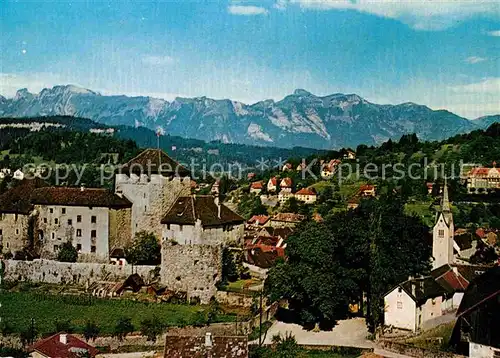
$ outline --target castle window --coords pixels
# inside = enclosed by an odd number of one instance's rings
[[[77,237],[81,237],[82,235],[81,229],[77,229],[76,231],[76,235]]]
[[[443,229],[439,229],[441,230],[438,230],[438,233],[439,237],[444,237],[445,234]]]
[[[58,222],[58,219],[56,218],[55,217],[54,222],[57,226]]]
[[[58,245],[54,245],[53,249],[55,253],[57,250],[58,252],[59,246]]]
[[[397,304],[397,309],[403,309],[403,305],[402,301],[398,301]]]
[[[51,234],[51,238],[54,239],[55,239],[55,234],[53,231]]]
[[[53,213],[53,208],[50,208],[49,211],[51,213]]]
[[[77,215],[77,221],[79,224],[82,220],[82,216],[81,215]]]
[[[44,218],[43,221],[45,223],[47,223],[47,218]]]
[[[19,235],[19,229],[16,229],[16,235]]]
[[[82,247],[82,245],[81,244],[77,244],[76,247],[77,251],[81,251]]]
[[[183,225],[179,225],[179,231],[183,231]]]
[[[4,235],[3,234],[3,232],[1,228],[0,230],[0,236]]]
[[[97,237],[96,232],[96,230],[91,230],[91,238],[96,238]]]
[[[62,208],[62,214],[66,214],[66,208]]]
[[[96,251],[96,246],[91,246],[91,253],[95,253]]]
[[[67,222],[70,227],[72,224],[72,219],[68,219]]]
[[[15,217],[15,221],[19,220],[18,219],[18,215],[16,212]]]
[[[96,216],[91,216],[91,223],[96,223]]]

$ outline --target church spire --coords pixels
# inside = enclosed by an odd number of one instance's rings
[[[443,195],[441,205],[442,212],[450,212],[451,210],[450,204],[449,201],[448,188],[446,179],[445,177],[445,182],[443,190]]]

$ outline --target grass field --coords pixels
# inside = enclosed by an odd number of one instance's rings
[[[54,332],[56,320],[69,320],[77,332],[81,332],[87,319],[93,321],[99,326],[102,334],[111,334],[118,318],[125,316],[132,318],[132,323],[137,331],[140,326],[140,322],[146,318],[157,317],[168,326],[191,324],[202,321],[209,307],[183,304],[153,303],[138,302],[129,300],[107,299],[92,298],[91,304],[86,304],[78,297],[74,297],[73,304],[71,296],[65,296],[63,300],[59,296],[43,295],[27,292],[4,292],[0,293],[0,301],[2,305],[0,309],[0,317],[12,327],[15,332],[21,332],[29,327],[32,317],[40,334]],[[222,322],[233,321],[236,317],[222,314],[217,316],[216,321]]]
[[[448,349],[449,343],[453,330],[455,323],[455,321],[449,323],[440,325],[432,329],[426,331],[414,338],[407,340],[405,343],[414,345],[421,348],[445,350]],[[440,342],[434,339],[440,338],[443,340]]]

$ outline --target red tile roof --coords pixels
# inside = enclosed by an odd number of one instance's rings
[[[256,182],[254,182],[251,184],[251,188],[254,189],[262,189],[263,187],[263,183],[260,181]]]
[[[313,189],[307,188],[303,188],[296,192],[296,195],[308,195],[315,196],[317,195],[315,191]]]
[[[288,178],[283,178],[280,183],[280,185],[282,188],[285,187],[292,187],[292,179],[287,177]]]
[[[253,215],[248,221],[249,225],[250,224],[264,225],[270,218],[269,216],[265,215]]]
[[[361,185],[359,191],[362,192],[367,191],[371,191],[375,189],[375,186],[373,185],[367,184],[363,184],[365,185]]]
[[[271,177],[273,178],[269,178],[271,179],[269,180],[272,185],[276,186],[277,184],[277,178],[275,177]]]
[[[95,357],[99,352],[97,349],[70,334],[66,334],[66,344],[61,343],[60,337],[64,333],[59,333],[39,341],[30,347],[29,351],[32,352],[36,351],[48,357],[55,358],[79,358],[85,351],[89,353],[91,357]]]
[[[478,168],[473,168],[469,173],[468,175],[472,177],[481,177],[488,176],[490,172],[490,170],[494,169],[497,173],[499,176],[500,174],[500,173],[499,169],[495,168],[477,167]]]
[[[275,215],[274,215],[271,220],[275,221],[294,222],[299,222],[304,220],[305,216],[300,214],[290,213],[279,213]]]
[[[43,188],[35,189],[31,196],[31,201],[33,204],[48,205],[83,206],[90,207],[128,208],[132,206],[132,203],[124,197],[119,196],[107,189],[93,188],[54,187],[45,187]]]

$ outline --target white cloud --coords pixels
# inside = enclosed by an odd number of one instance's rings
[[[464,61],[469,64],[475,64],[486,61],[489,59],[477,56],[471,56],[467,58]]]
[[[170,56],[163,56],[149,55],[145,55],[141,60],[143,64],[156,66],[160,66],[169,65],[175,62],[174,60],[175,59]]]
[[[338,9],[348,9],[373,14],[384,17],[396,19],[418,30],[441,30],[455,25],[460,21],[476,16],[499,17],[499,8],[497,0],[478,0],[474,1],[466,0],[445,0],[441,1],[419,0],[304,0],[291,0],[304,8],[308,8],[321,10]]]
[[[496,37],[500,37],[500,30],[494,30],[496,31],[491,31],[487,32],[488,35]]]
[[[230,14],[237,15],[249,16],[258,15],[266,15],[268,14],[268,10],[262,7],[254,6],[232,5],[228,7],[228,11]]]
[[[464,85],[459,85],[450,87],[451,90],[455,92],[468,93],[492,94],[496,95],[500,95],[500,77],[490,77],[492,78],[487,78],[479,82],[472,83]]]

